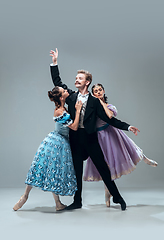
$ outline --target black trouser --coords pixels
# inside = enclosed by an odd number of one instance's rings
[[[74,198],[74,202],[78,204],[81,204],[82,200],[81,196],[82,190],[82,184],[83,164],[83,160],[85,160],[90,156],[93,162],[100,174],[105,184],[112,195],[113,196],[113,200],[115,203],[119,203],[122,198],[116,186],[115,182],[111,180],[111,174],[106,162],[105,162],[103,154],[99,144],[98,141],[97,133],[89,134],[86,132],[84,128],[82,128],[75,131],[70,130],[70,142],[72,153],[74,166],[77,180],[77,187],[78,189],[75,194]]]

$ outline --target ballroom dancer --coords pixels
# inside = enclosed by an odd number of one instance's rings
[[[98,140],[104,155],[105,160],[110,169],[111,175],[112,180],[119,179],[122,175],[126,175],[132,172],[136,167],[137,163],[143,159],[145,163],[154,167],[157,167],[157,162],[148,158],[144,155],[142,150],[127,136],[122,130],[115,128],[98,118],[97,121],[97,128]],[[111,118],[116,117],[117,113],[116,107],[111,104],[107,104],[107,99],[104,88],[102,84],[96,84],[92,86],[92,95],[99,99],[107,115]],[[90,157],[88,157],[84,173],[84,178],[83,176],[84,181],[98,181],[102,179],[99,173],[93,163]],[[111,195],[105,185],[105,199],[107,207],[111,206],[110,205],[110,199]]]
[[[69,128],[76,132],[78,127],[80,112],[82,105],[82,101],[77,101],[75,106],[76,112],[74,123],[71,119],[65,107],[64,108],[66,98],[69,96],[69,93],[61,87],[56,87],[51,90],[53,91],[48,91],[48,95],[51,101],[55,103],[56,109],[55,107],[53,119],[55,122],[55,130],[49,133],[46,138],[42,141],[36,153],[28,173],[25,181],[26,185],[25,191],[18,202],[17,202],[13,208],[16,211],[22,207],[27,200],[32,187],[38,187],[44,191],[48,191],[52,192],[56,205],[56,211],[59,211],[66,207],[59,199],[59,195],[66,196],[70,196],[74,195],[77,189],[77,183],[73,164],[71,151],[70,147],[68,133],[69,135]]]
[[[62,87],[68,91],[70,95],[66,100],[66,102],[68,105],[68,110],[73,120],[75,116],[75,105],[76,101],[81,100],[83,104],[81,111],[78,129],[76,132],[70,129],[69,136],[70,140],[70,144],[72,152],[74,166],[77,180],[77,187],[78,189],[75,194],[73,203],[66,208],[66,210],[70,210],[77,209],[82,207],[82,196],[81,198],[82,186],[83,160],[87,159],[90,156],[101,176],[108,189],[111,193],[113,197],[113,202],[120,204],[123,211],[126,209],[126,204],[124,200],[120,194],[116,186],[114,181],[111,181],[111,175],[108,167],[104,159],[104,157],[98,141],[96,129],[96,122],[97,116],[108,123],[114,126],[123,130],[130,130],[136,135],[139,130],[135,127],[131,126],[130,125],[115,118],[108,118],[99,100],[91,95],[88,90],[88,88],[92,81],[92,75],[88,72],[84,70],[78,71],[75,82],[75,86],[78,90],[78,92],[73,91],[66,86],[61,80],[57,63],[58,53],[57,48],[56,51],[50,50],[50,56],[52,56],[51,73],[52,78],[54,85]]]

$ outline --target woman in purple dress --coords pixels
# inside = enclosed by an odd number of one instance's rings
[[[143,150],[138,147],[123,131],[112,126],[103,121],[98,118],[97,121],[97,130],[99,143],[103,152],[105,160],[110,168],[111,176],[112,180],[119,179],[122,175],[126,175],[132,172],[136,167],[137,163],[143,159],[145,163],[154,167],[158,166],[157,162],[156,162],[148,158],[143,154]],[[105,92],[104,88],[102,84],[97,84],[92,87],[92,93],[95,97],[99,98],[101,103],[105,110],[107,115],[111,118],[117,116],[117,111],[116,107],[111,104],[107,104],[107,97],[105,96]],[[92,158],[88,158],[84,174],[84,181],[98,181],[102,180],[100,175],[93,163],[91,159]],[[110,206],[110,199],[111,195],[105,186],[105,200],[108,207]]]

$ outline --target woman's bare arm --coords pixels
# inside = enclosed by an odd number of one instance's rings
[[[113,112],[112,111],[108,109],[107,104],[105,103],[100,99],[99,99],[101,104],[103,107],[105,111],[105,112],[110,119],[114,116]]]
[[[81,109],[82,105],[82,102],[81,101],[77,101],[75,107],[76,109],[76,113],[74,122],[68,126],[69,128],[75,131],[78,129],[80,114]]]

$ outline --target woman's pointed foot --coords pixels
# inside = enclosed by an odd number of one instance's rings
[[[144,160],[145,163],[153,167],[156,167],[158,164],[156,161],[146,158]]]
[[[57,204],[56,207],[56,211],[61,211],[63,210],[68,206],[61,203],[59,204]]]
[[[110,199],[112,196],[108,190],[106,188],[105,191],[105,198],[106,206],[109,207],[110,207]]]
[[[106,206],[109,207],[110,207],[110,200],[109,198],[106,202]]]
[[[24,205],[28,198],[28,196],[22,195],[18,202],[14,205],[13,210],[16,211],[22,207]]]
[[[150,160],[150,164],[149,165],[153,166],[151,167],[156,167],[158,164],[156,161],[152,160]]]

